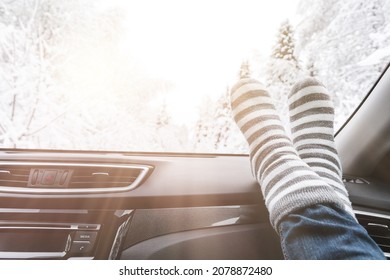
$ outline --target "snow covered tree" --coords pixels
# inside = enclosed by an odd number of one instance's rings
[[[169,125],[171,118],[168,112],[167,113],[167,108],[166,103],[167,102],[163,101],[160,111],[157,116],[156,123],[156,127],[159,128]]]
[[[250,66],[250,64],[248,60],[244,60],[241,65],[240,68],[239,75],[239,79],[250,78],[252,73]]]
[[[292,26],[287,19],[286,21],[282,22],[277,34],[277,41],[273,49],[272,54],[267,63],[265,72],[266,76],[266,85],[272,97],[274,98],[277,109],[282,112],[283,116],[287,115],[287,104],[286,100],[292,86],[301,75],[301,70],[295,54],[295,45],[294,32]]]
[[[286,20],[281,25],[279,29],[278,34],[277,42],[274,48],[272,53],[273,57],[277,59],[281,59],[289,61],[295,60],[296,62],[296,59],[294,55],[294,45],[293,30],[292,25],[288,22],[290,21]]]
[[[303,19],[296,29],[297,38],[296,47],[296,53],[307,66],[314,65],[314,69],[314,73],[328,88],[334,95],[334,100],[336,107],[336,126],[337,128],[353,109],[362,99],[389,61],[390,51],[390,2],[386,0],[375,0],[371,1],[359,0],[347,0],[343,1],[331,0],[318,0],[314,6],[310,0],[301,0],[298,11]],[[313,69],[306,69],[309,75]]]
[[[275,86],[279,83],[278,87],[283,86],[287,87],[294,83],[300,69],[297,59],[295,55],[295,51],[294,32],[292,27],[288,20],[285,20],[280,26],[277,36],[277,41],[273,49],[273,51],[267,67],[267,86]],[[282,89],[282,94],[283,96],[286,90]]]
[[[0,53],[0,91],[2,98],[0,105],[0,110],[3,114],[0,118],[0,143],[6,146],[17,147],[21,145],[28,147],[31,142],[27,139],[35,138],[39,128],[38,122],[41,121],[41,128],[56,117],[51,108],[58,108],[55,97],[56,87],[52,74],[54,67],[50,63],[54,58],[54,51],[52,47],[53,34],[57,31],[57,25],[49,19],[57,17],[55,10],[51,16],[45,12],[51,7],[51,2],[29,1],[10,1],[1,5],[0,16],[0,43],[2,47]]]
[[[208,97],[204,97],[199,107],[199,116],[195,124],[194,143],[194,150],[198,152],[207,152],[212,150],[214,146],[213,139],[214,112],[215,108],[214,106],[214,102],[211,98],[207,96]]]
[[[213,135],[214,133],[214,148],[216,151],[220,151],[224,150],[228,147],[228,143],[229,139],[232,125],[232,118],[230,100],[230,91],[227,87],[225,94],[220,96],[216,103],[216,109],[214,113],[214,122],[215,120]],[[243,78],[250,78],[248,71]],[[249,71],[249,64],[246,64],[248,68]]]
[[[230,90],[228,86],[226,90],[216,101],[214,101],[207,97],[204,100],[201,104],[199,118],[195,126],[195,150],[199,152],[210,152],[231,153],[232,151],[246,153],[247,149],[246,143],[233,119],[231,110],[230,99]]]

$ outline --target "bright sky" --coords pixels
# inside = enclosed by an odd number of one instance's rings
[[[126,11],[127,21],[126,25],[128,32],[124,42],[126,49],[131,50],[145,69],[153,75],[172,81],[176,87],[167,101],[169,109],[174,116],[187,120],[192,118],[196,112],[195,104],[200,102],[202,96],[207,95],[213,97],[220,95],[230,85],[235,81],[242,60],[250,56],[255,49],[263,56],[268,56],[272,46],[276,40],[276,33],[281,22],[286,19],[294,20],[295,11],[298,0],[251,0],[229,1],[214,0],[178,1],[173,0],[155,1],[129,1]]]

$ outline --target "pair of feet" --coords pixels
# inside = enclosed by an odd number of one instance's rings
[[[342,173],[340,161],[334,143],[334,110],[332,101],[325,87],[319,82],[312,78],[308,78],[294,85],[288,98],[291,128],[292,140],[288,137],[273,104],[272,99],[265,88],[257,81],[253,79],[243,79],[233,86],[231,93],[231,102],[234,119],[249,144],[251,165],[253,173],[260,184],[264,199],[270,214],[270,220],[276,231],[283,217],[300,209],[318,204],[329,204],[343,209],[354,216],[347,192],[342,181]]]

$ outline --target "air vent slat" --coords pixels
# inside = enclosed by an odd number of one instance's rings
[[[70,184],[91,184],[89,185],[98,184],[105,184],[109,185],[124,184],[129,184],[133,182],[131,181],[99,181],[74,181]]]
[[[10,174],[15,175],[29,175],[30,170],[28,169],[17,169],[9,168],[3,169],[5,168],[0,168],[0,171],[9,171]],[[1,175],[3,173],[1,172],[0,172]]]
[[[0,180],[0,186],[4,186],[21,187],[25,187],[27,186],[27,182],[23,181],[16,181],[12,180],[14,181],[7,180],[9,181],[4,181]]]
[[[128,186],[133,183],[133,181],[119,182],[118,181],[112,182],[81,182],[73,181],[69,183],[69,188],[79,188],[81,187],[86,188],[90,188],[99,187],[97,188],[106,187],[111,187],[109,188],[116,187],[123,187]]]
[[[0,178],[0,182],[4,183],[9,182],[22,183],[26,183],[27,181],[27,178],[25,178],[26,180],[21,180],[23,179],[17,180],[16,178],[7,180],[5,180],[2,178]]]
[[[375,242],[379,245],[388,246],[390,246],[390,240],[389,238],[385,238],[376,236],[370,235]]]
[[[389,232],[390,224],[390,215],[387,219],[387,216],[379,214],[371,213],[360,211],[356,211],[356,217],[361,225],[366,229],[368,233],[371,237],[378,245],[385,254],[390,254],[390,230]]]
[[[0,174],[0,179],[6,179],[4,180],[15,178],[19,178],[23,180],[28,179],[28,175],[13,175],[1,176]]]
[[[133,180],[137,178],[137,176],[77,176],[73,175],[74,180],[84,181],[109,181],[113,180],[124,181]],[[91,179],[92,177],[92,180]]]
[[[133,181],[135,178],[133,180],[127,179],[121,180],[117,178],[113,177],[115,178],[109,178],[105,180],[92,180],[88,179],[80,180],[77,178],[73,178],[72,184],[73,183],[127,183]]]
[[[13,166],[0,166],[0,184],[1,186],[22,187],[26,187],[28,181],[29,169],[25,168],[16,168]]]

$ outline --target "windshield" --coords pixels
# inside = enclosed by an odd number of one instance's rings
[[[231,118],[228,92],[238,78],[250,75],[265,84],[276,101],[277,106],[287,120],[287,96],[292,85],[301,77],[314,76],[321,80],[334,95],[336,110],[336,128],[340,126],[367,93],[388,62],[390,55],[390,1],[343,0],[339,1],[332,0],[310,1],[306,0],[266,1],[250,0],[230,1],[175,1],[35,0],[3,0],[0,5],[0,148],[169,152],[247,153],[247,145]]]

